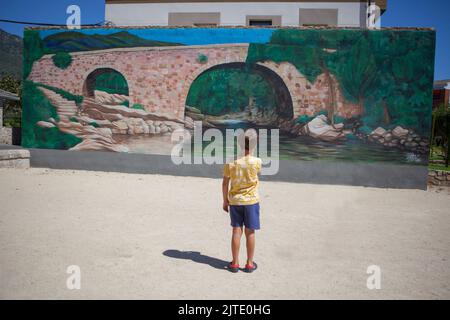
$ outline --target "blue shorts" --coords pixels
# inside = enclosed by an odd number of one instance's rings
[[[259,203],[249,205],[230,205],[230,209],[231,227],[242,227],[244,224],[246,228],[254,230],[260,230],[260,210]]]

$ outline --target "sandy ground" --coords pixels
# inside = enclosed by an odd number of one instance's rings
[[[79,299],[83,298],[208,299],[267,299],[344,298],[369,299],[450,298],[450,195],[448,190],[401,190],[267,182],[261,183],[262,229],[257,235],[257,251],[255,259],[260,268],[253,274],[239,273],[233,274],[220,268],[229,260],[229,218],[221,209],[220,180],[199,178],[39,169],[1,169],[0,174],[0,298],[35,298]],[[371,264],[381,267],[381,290],[370,290],[366,287],[367,269]],[[81,290],[69,290],[66,286],[68,265],[78,265],[81,269]],[[246,257],[242,249],[242,263]]]

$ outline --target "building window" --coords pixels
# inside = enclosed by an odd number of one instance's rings
[[[218,26],[220,23],[220,13],[194,13],[196,12],[188,13],[184,13],[178,12],[180,13],[169,13],[169,26],[196,26],[200,27],[205,26]]]
[[[276,16],[256,15],[248,15],[250,16],[246,16],[246,25],[249,26],[281,26],[281,16]]]
[[[255,20],[251,19],[249,22],[249,26],[272,26],[272,20]]]
[[[338,9],[300,9],[299,16],[299,22],[300,26],[337,26],[338,22]]]
[[[193,25],[196,27],[215,27],[219,25],[215,23],[214,23],[194,23]]]

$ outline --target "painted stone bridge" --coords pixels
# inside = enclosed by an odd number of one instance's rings
[[[72,62],[65,70],[54,65],[51,55],[47,55],[35,62],[28,79],[33,81],[62,89],[76,95],[93,96],[92,79],[104,72],[114,70],[122,74],[128,83],[130,106],[134,104],[141,104],[147,111],[183,120],[186,101],[192,83],[198,76],[207,70],[213,68],[242,65],[246,61],[249,44],[221,44],[219,45],[159,47],[143,47],[112,49],[71,53]],[[278,78],[271,82],[273,86],[287,88],[284,99],[288,99],[292,118],[305,114],[311,116],[329,106],[331,100],[325,75],[320,75],[314,83],[310,83],[292,64],[285,62],[279,64],[271,61],[266,61],[257,64],[261,74],[267,78]],[[342,95],[336,80],[332,78],[336,91],[335,98],[337,109],[337,114],[343,117],[350,117],[357,114],[358,108],[346,102]]]

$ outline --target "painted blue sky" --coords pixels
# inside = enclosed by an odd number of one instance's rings
[[[450,79],[450,22],[449,16],[450,10],[450,0],[388,0],[388,11],[383,15],[382,26],[401,26],[434,27],[437,31],[436,69],[435,74],[435,79]],[[0,18],[3,19],[61,24],[65,24],[67,16],[66,9],[71,4],[78,4],[82,11],[82,24],[92,24],[104,21],[104,0],[42,0],[38,1],[22,0],[0,0]],[[218,34],[213,34],[207,29],[200,31],[199,36],[189,37],[187,32],[173,30],[167,33],[154,29],[151,34],[154,40],[160,40],[191,44],[199,44],[210,43],[212,38],[216,42],[246,42],[240,39],[246,39],[246,30],[229,36],[228,31]],[[0,28],[11,33],[22,36],[24,25],[19,25],[0,22]],[[270,36],[271,31],[262,29],[258,35],[254,42],[265,42]],[[139,31],[135,31],[138,36]]]

